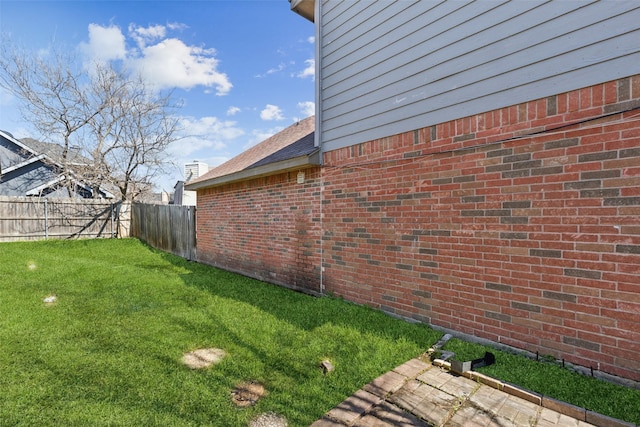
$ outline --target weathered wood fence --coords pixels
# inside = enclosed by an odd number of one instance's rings
[[[40,240],[49,239],[96,238],[128,237],[129,219],[129,210],[127,204],[103,200],[45,198],[0,196],[0,241]]]
[[[133,203],[132,208],[131,236],[139,238],[155,248],[192,260],[196,260],[196,233],[195,222],[196,208],[192,206],[168,205]]]
[[[195,206],[186,206],[112,202],[103,200],[15,197],[0,196],[0,241],[14,241],[56,239],[136,237],[157,248],[191,260],[196,260]]]

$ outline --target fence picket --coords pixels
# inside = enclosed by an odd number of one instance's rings
[[[122,207],[120,202],[114,202],[106,200],[51,198],[17,197],[0,196],[0,241],[40,240],[51,238],[55,239],[128,237],[129,210]],[[114,212],[120,213],[118,218],[113,218]],[[120,227],[114,229],[114,220]]]
[[[196,241],[195,218],[196,211],[194,206],[165,205],[134,203],[132,207],[132,217],[131,236],[139,238],[155,248],[166,251],[190,260],[196,260]]]

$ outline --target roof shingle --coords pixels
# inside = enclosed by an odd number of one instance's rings
[[[310,140],[313,147],[313,136],[315,129],[315,116],[311,116],[294,124],[234,157],[226,162],[210,170],[210,171],[189,183],[190,185],[239,172],[246,169],[310,153],[308,144]],[[303,139],[305,140],[298,144],[294,144]]]

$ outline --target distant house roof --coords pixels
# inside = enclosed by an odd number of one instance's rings
[[[39,141],[32,138],[23,138],[19,141],[30,148],[31,150],[40,154],[45,154],[48,158],[57,163],[63,163],[63,147],[58,144]],[[91,163],[91,160],[81,156],[79,151],[76,147],[71,147],[67,155],[67,160],[68,164],[79,164],[86,165]]]
[[[213,168],[209,172],[185,185],[185,189],[190,190],[202,189],[290,170],[295,170],[312,165],[319,165],[319,149],[314,144],[315,117],[311,116],[292,125],[217,167]]]
[[[0,131],[0,171],[0,194],[14,196],[39,196],[48,195],[53,197],[62,196],[59,191],[60,183],[65,179],[60,173],[63,169],[56,157],[61,154],[61,148],[56,149],[53,144],[43,143],[29,138],[21,140],[16,139],[10,132]],[[70,178],[75,187],[75,195],[79,197],[93,197],[93,189],[70,171]],[[73,165],[86,164],[87,159],[82,158],[79,154],[74,154],[70,159]],[[114,198],[113,194],[101,187],[100,192],[101,197]]]

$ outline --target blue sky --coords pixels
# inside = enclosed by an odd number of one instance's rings
[[[170,148],[171,157],[178,165],[174,172],[157,183],[159,189],[171,190],[176,181],[183,178],[183,163],[195,160],[203,161],[212,166],[218,165],[298,120],[313,114],[314,102],[314,27],[312,23],[291,11],[288,0],[125,1],[14,1],[0,0],[0,28],[15,43],[36,51],[45,50],[52,44],[76,50],[80,58],[125,61],[131,68],[145,70],[142,75],[151,84],[166,89],[173,89],[174,97],[185,105],[177,112],[186,131],[183,139]],[[38,137],[20,117],[17,110],[18,102],[6,93],[0,93],[0,128],[19,137]]]

